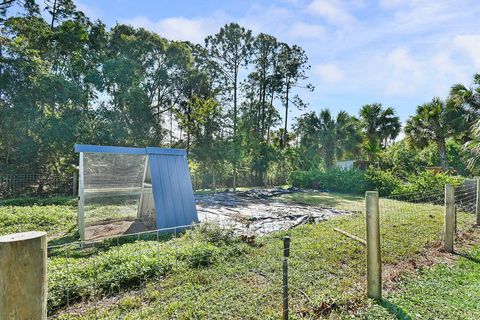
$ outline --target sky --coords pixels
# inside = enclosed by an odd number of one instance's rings
[[[252,0],[157,0],[81,0],[74,3],[92,19],[100,19],[111,27],[118,22],[146,28],[172,40],[187,40],[202,44],[205,37],[215,33],[226,23],[236,22],[258,34],[262,32],[276,36],[280,41],[301,46],[307,53],[311,67],[308,72],[309,82],[315,86],[314,92],[300,92],[310,110],[318,111],[327,107],[334,112],[344,110],[356,115],[361,105],[376,102],[395,108],[403,121],[416,112],[415,107],[436,97],[445,98],[454,83],[472,84],[473,74],[480,71],[480,0],[279,0],[274,1]],[[298,116],[301,112],[293,111],[290,117]]]

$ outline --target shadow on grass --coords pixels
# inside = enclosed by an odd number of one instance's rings
[[[381,306],[393,316],[397,319],[407,320],[411,320],[413,318],[412,317],[408,315],[405,311],[398,306],[389,301],[385,299],[382,300],[377,303]]]
[[[476,263],[480,263],[480,259],[474,256],[469,253],[459,252],[455,252],[454,254],[460,257],[464,258],[468,260]]]

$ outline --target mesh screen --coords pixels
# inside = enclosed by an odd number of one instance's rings
[[[145,165],[146,155],[119,154],[101,153],[84,153],[84,209],[86,233],[86,239],[98,238],[130,231],[134,232],[138,230],[129,230],[133,226],[127,221],[132,221],[136,220],[139,201],[142,191],[142,187]]]

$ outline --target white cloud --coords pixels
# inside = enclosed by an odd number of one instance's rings
[[[300,38],[322,38],[325,34],[326,31],[324,27],[319,25],[312,24],[308,24],[303,22],[298,22],[294,24],[289,32],[289,35],[293,37]]]
[[[75,4],[78,10],[82,11],[86,16],[93,20],[102,18],[101,17],[101,14],[99,9],[96,6],[88,5],[80,1],[75,1]]]
[[[411,71],[412,72],[418,70],[418,62],[415,61],[410,55],[408,51],[404,48],[397,48],[388,54],[387,59],[388,62],[395,68],[399,70]]]
[[[191,19],[183,17],[172,17],[163,19],[156,21],[152,21],[145,17],[141,16],[136,17],[123,22],[130,24],[135,27],[141,27],[156,32],[163,37],[174,40],[190,41],[196,43],[202,43],[207,35],[216,33],[222,24],[222,22],[213,18],[193,18]]]
[[[348,12],[342,5],[339,1],[327,0],[313,0],[308,7],[312,12],[322,17],[332,24],[341,25],[348,25],[356,22],[355,17]]]
[[[314,67],[314,71],[322,80],[323,81],[330,84],[334,84],[339,82],[343,80],[344,79],[344,75],[340,68],[334,64],[329,63],[331,64],[319,64],[315,66]]]
[[[454,45],[459,49],[467,56],[471,59],[476,68],[480,68],[480,35],[475,35],[459,35],[454,38]]]

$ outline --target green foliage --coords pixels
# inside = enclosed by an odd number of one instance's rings
[[[366,184],[368,190],[377,190],[381,196],[390,195],[401,187],[402,181],[390,171],[384,171],[371,167],[365,172],[365,176]]]
[[[292,171],[289,182],[295,187],[321,190],[325,191],[355,194],[361,194],[368,190],[378,190],[380,194],[384,196],[392,194],[409,194],[442,193],[446,184],[460,185],[464,178],[459,176],[453,176],[446,173],[428,170],[410,174],[406,177],[406,181],[403,181],[392,172],[371,167],[364,172],[356,169],[346,170],[335,168],[328,170]]]
[[[405,178],[410,174],[418,173],[423,171],[429,167],[440,167],[441,161],[439,154],[437,143],[431,143],[420,150],[410,147],[405,139],[393,144],[381,152],[379,156],[380,160],[380,164],[383,169],[390,170],[400,177]],[[446,155],[449,171],[464,176],[472,175],[472,171],[467,168],[467,164],[469,156],[468,151],[460,144],[453,139],[448,139],[446,142]]]
[[[207,267],[213,264],[218,258],[218,248],[211,244],[193,244],[192,246],[188,246],[183,248],[179,253],[179,259],[186,261],[187,265],[192,268],[200,268]]]
[[[423,194],[442,194],[445,188],[445,184],[460,185],[465,178],[458,176],[452,176],[446,173],[433,171],[434,170],[428,170],[422,172],[418,174],[412,174],[407,177],[407,183],[403,184],[399,189],[395,190],[394,194],[416,194],[419,196]]]
[[[94,248],[79,249],[71,245],[50,252],[51,258],[49,262],[49,290],[48,303],[51,311],[63,306],[66,302],[66,292],[74,300],[91,297],[95,292],[91,290],[95,286],[96,294],[103,294],[110,295],[119,293],[122,288],[139,286],[140,282],[178,272],[182,273],[192,269],[207,268],[218,262],[224,262],[232,258],[244,255],[248,247],[238,239],[233,237],[232,233],[213,226],[207,225],[191,230],[180,236],[164,242],[157,242],[153,236],[151,241],[137,241],[133,243],[126,243],[116,246],[116,242],[106,241]],[[127,299],[125,308],[133,307],[138,304]],[[69,273],[65,272],[65,267],[68,263]]]
[[[388,144],[388,142],[395,139],[399,134],[401,130],[401,126],[400,119],[393,108],[389,107],[385,108],[379,102],[362,106],[360,110],[360,122],[365,138],[363,144],[363,148],[368,158],[368,160],[373,161],[376,157],[381,148],[385,148]]]
[[[323,190],[334,192],[357,194],[365,192],[366,188],[366,181],[362,171],[355,169],[346,170],[338,168],[332,168],[324,171],[319,170],[299,171],[295,171],[291,173],[289,182],[295,187]]]

